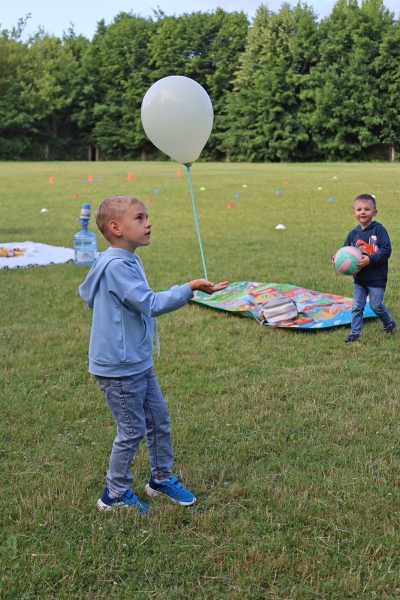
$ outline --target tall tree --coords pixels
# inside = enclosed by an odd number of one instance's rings
[[[38,132],[35,137],[38,143],[43,145],[43,158],[58,158],[56,149],[64,147],[63,136],[58,137],[65,117],[65,111],[72,102],[72,90],[71,81],[76,65],[75,60],[71,52],[59,38],[46,34],[41,28],[28,42],[28,52],[23,63],[19,68],[19,79],[22,87],[21,98],[29,110],[30,115],[34,119]]]
[[[298,3],[293,9],[285,2],[278,13],[272,13],[265,4],[260,6],[249,34],[248,43],[236,76],[234,92],[230,96],[226,120],[227,131],[224,143],[233,160],[264,161],[273,161],[310,160],[315,156],[315,146],[308,128],[308,115],[313,109],[313,103],[308,94],[310,69],[318,62],[318,27],[315,13],[308,6]]]
[[[400,144],[400,20],[394,20],[394,15],[392,15],[392,23],[385,30],[379,48],[379,54],[376,58],[373,64],[375,78],[378,80],[378,93],[379,97],[378,108],[381,119],[379,125],[379,141],[387,150],[387,154],[390,160],[395,160],[396,149]]]
[[[385,32],[392,23],[392,14],[385,9],[381,0],[364,0],[360,8],[356,0],[338,0],[333,9],[331,15],[322,21],[320,27],[320,61],[312,70],[312,86],[315,91],[315,100],[316,108],[312,118],[313,136],[325,160],[362,160],[368,157],[380,140],[379,128],[382,118],[382,113],[379,95],[379,84],[373,65],[379,55],[379,49]]]
[[[28,17],[19,21],[17,26],[10,31],[4,29],[0,35],[0,158],[11,159],[20,158],[30,151],[32,137],[36,131],[33,117],[21,96],[22,88],[18,72],[26,59],[28,51],[27,44],[23,43],[20,39]]]
[[[214,108],[215,118],[214,127],[209,141],[202,154],[202,158],[220,159],[223,155],[221,148],[221,115],[226,104],[227,95],[232,88],[232,81],[238,62],[240,54],[244,51],[248,27],[247,16],[242,12],[229,13],[219,8],[213,12],[207,13],[198,12],[188,13],[178,17],[165,15],[161,12],[156,13],[158,20],[158,26],[150,41],[151,63],[154,67],[153,76],[155,80],[171,75],[183,75],[193,79],[203,86],[210,96]]]
[[[91,138],[94,145],[98,146],[105,158],[125,158],[134,159],[152,148],[142,128],[140,112],[143,96],[153,81],[152,73],[149,64],[149,53],[148,46],[154,27],[153,20],[121,12],[107,28],[101,21],[93,43],[91,50],[85,57],[85,65],[91,68],[95,78],[91,92],[95,100],[92,113],[93,127]]]

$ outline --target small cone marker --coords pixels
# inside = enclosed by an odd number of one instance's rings
[[[133,179],[132,174],[130,173],[128,173],[127,180],[128,180],[132,181]]]
[[[75,194],[74,196],[73,194],[73,199],[77,199],[78,197],[79,196]]]
[[[370,187],[370,184],[366,184],[366,187]]]
[[[283,183],[288,184],[290,183],[289,180],[284,180],[286,181]]]
[[[177,175],[178,177],[182,177],[182,171],[178,170]]]
[[[91,174],[89,174],[88,179],[89,182],[93,182],[93,175]]]
[[[55,179],[53,175],[51,177],[50,175],[49,183],[54,183],[55,181]]]
[[[152,203],[152,201],[150,198],[145,201],[148,203]]]
[[[233,209],[234,207],[234,205],[232,204],[228,204],[227,207],[229,209]]]

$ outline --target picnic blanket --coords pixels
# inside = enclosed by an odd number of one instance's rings
[[[295,301],[299,314],[296,319],[272,324],[264,323],[264,325],[300,329],[310,329],[332,327],[351,323],[352,298],[320,292],[289,284],[264,283],[244,281],[230,283],[227,288],[210,296],[202,292],[197,292],[192,301],[201,304],[220,310],[235,312],[247,317],[261,318],[260,308],[263,303],[277,296],[284,296]],[[364,312],[364,318],[377,316],[370,308],[368,300]]]
[[[29,241],[24,242],[0,243],[0,268],[10,268],[36,266],[68,262],[74,259],[74,249],[55,246]]]

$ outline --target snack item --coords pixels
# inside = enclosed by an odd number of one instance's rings
[[[8,248],[4,247],[0,247],[0,258],[7,258],[14,257],[23,256],[26,251],[27,250],[19,247],[10,247]]]

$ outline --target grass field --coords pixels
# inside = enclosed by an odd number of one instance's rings
[[[128,510],[101,515],[95,505],[102,489],[115,427],[103,397],[86,368],[91,315],[76,291],[89,269],[66,264],[32,268],[0,270],[1,326],[0,330],[1,432],[1,518],[0,599],[230,599],[361,599],[400,598],[399,422],[398,336],[385,336],[377,319],[365,320],[361,341],[347,346],[343,341],[349,327],[309,332],[262,328],[254,321],[192,304],[159,319],[161,356],[155,358],[155,370],[170,409],[176,459],[175,472],[197,496],[198,504],[190,510],[151,498],[152,513],[144,518]],[[352,280],[335,273],[329,260],[356,222],[351,212],[353,198],[364,191],[376,195],[380,220],[388,229],[393,245],[386,302],[393,317],[400,322],[399,292],[400,278],[400,164],[362,164],[264,165],[199,163],[192,166],[193,183],[209,278],[296,284],[324,292],[352,295]],[[156,291],[203,275],[186,176],[176,177],[179,164],[163,163],[0,163],[0,243],[32,241],[71,247],[82,202],[90,202],[93,208],[112,193],[132,193],[147,201],[153,230],[151,246],[140,250],[150,283]],[[144,486],[150,474],[144,441],[133,465],[136,492],[146,501]],[[101,182],[83,183],[90,173]],[[107,247],[99,235],[99,250]],[[282,222],[287,230],[274,230]],[[130,171],[136,180],[125,180]]]

